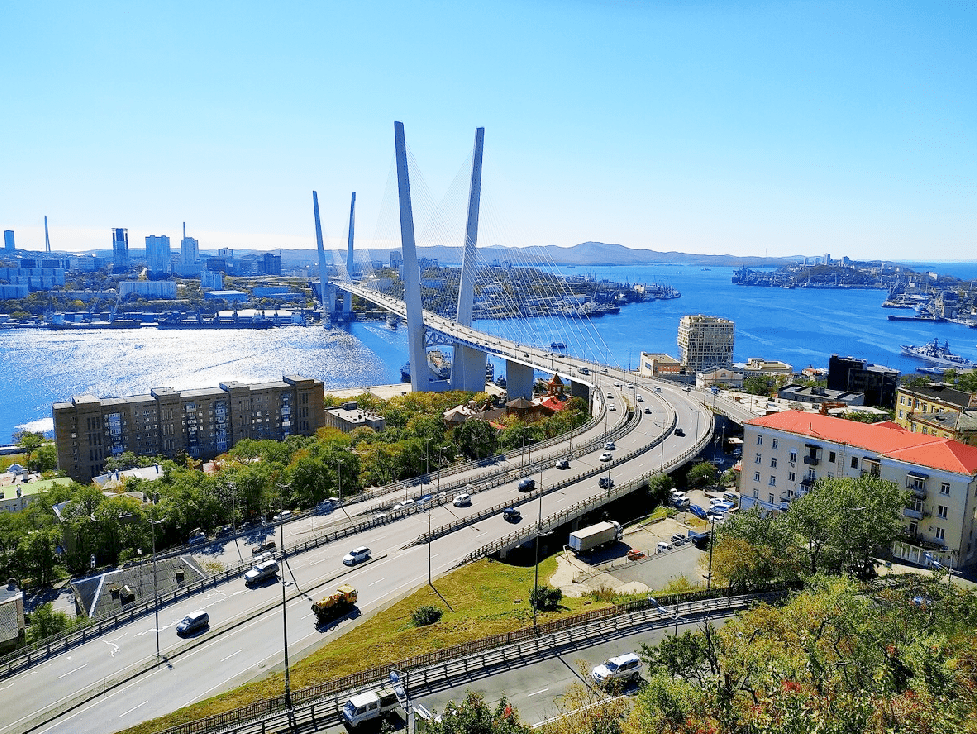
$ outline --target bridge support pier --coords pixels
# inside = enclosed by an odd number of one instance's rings
[[[486,378],[486,355],[483,351],[462,345],[455,345],[454,350],[451,378],[451,389],[458,390],[480,392],[485,390]]]
[[[532,399],[533,395],[533,379],[534,371],[532,367],[508,360],[506,360],[506,390],[510,400],[518,398]]]

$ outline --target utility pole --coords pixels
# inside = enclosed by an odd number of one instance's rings
[[[282,597],[282,609],[284,652],[285,680],[285,699],[287,708],[292,709],[292,704],[290,690],[290,683],[287,630],[286,597],[285,566],[287,561],[287,556],[284,541],[284,520],[280,520],[280,545],[282,552],[282,559],[280,573],[281,577]],[[284,509],[283,503],[281,508]]]

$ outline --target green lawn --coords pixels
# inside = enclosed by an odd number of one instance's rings
[[[290,669],[291,687],[295,690],[404,658],[528,626],[533,621],[528,599],[533,580],[534,568],[513,566],[490,560],[481,560],[434,581],[440,596],[427,585],[292,665]],[[150,734],[187,721],[198,719],[284,693],[284,675],[276,672],[260,680],[149,722],[124,730],[128,734]],[[563,606],[558,612],[539,613],[538,618],[542,622],[609,605],[586,597],[577,599],[564,597]],[[437,606],[445,611],[439,623],[422,628],[412,627],[411,612],[423,605]],[[540,563],[541,584],[556,570],[556,557],[550,557]]]

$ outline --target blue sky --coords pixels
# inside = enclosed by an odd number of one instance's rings
[[[16,230],[18,248],[43,246],[43,215],[49,215],[54,249],[108,248],[110,227],[129,227],[131,246],[141,247],[146,234],[167,234],[178,241],[182,220],[203,247],[314,248],[310,191],[318,189],[325,231],[334,245],[345,237],[350,191],[357,191],[357,232],[363,244],[386,227],[380,214],[391,168],[394,119],[405,122],[408,144],[434,196],[440,197],[469,158],[476,126],[485,126],[484,196],[501,223],[486,244],[567,246],[593,240],[664,251],[779,255],[828,253],[863,258],[951,260],[977,258],[977,9],[973,2],[615,2],[607,1],[284,3],[233,2],[84,3],[0,1],[0,228]]]

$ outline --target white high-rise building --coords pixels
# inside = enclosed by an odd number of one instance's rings
[[[680,352],[680,360],[687,373],[696,373],[721,367],[728,368],[732,367],[734,346],[734,322],[726,319],[698,314],[684,316],[680,322],[677,340]]]
[[[167,274],[171,272],[171,255],[170,238],[165,235],[159,236],[151,235],[146,237],[146,247],[147,267],[150,273]]]

